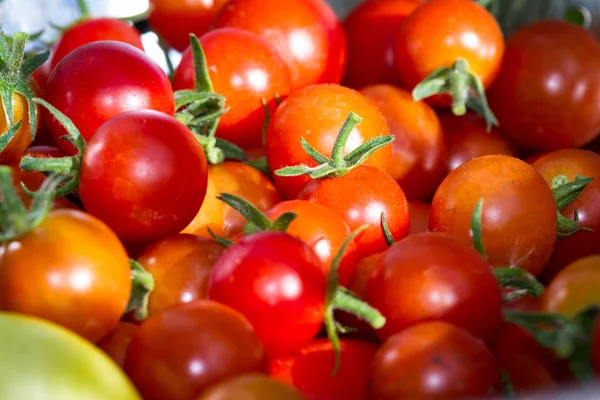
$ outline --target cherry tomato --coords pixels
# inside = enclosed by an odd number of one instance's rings
[[[429,216],[431,205],[427,203],[417,202],[409,202],[409,208],[410,222],[409,235],[412,234],[424,232],[428,232],[429,230],[428,226],[429,220]]]
[[[409,200],[425,201],[430,199],[438,186],[446,175],[445,165],[446,161],[446,146],[439,121],[433,109],[424,102],[414,102],[411,94],[403,89],[393,87],[389,85],[368,86],[361,90],[361,94],[374,102],[385,117],[391,132],[396,137],[392,144],[393,154],[392,169],[390,174],[400,185]]]
[[[470,231],[472,214],[479,200],[484,198],[481,217],[482,238],[488,259],[493,266],[512,266],[522,268],[537,276],[545,267],[553,251],[557,233],[556,205],[552,192],[541,175],[525,162],[509,156],[491,155],[476,158],[463,164],[449,174],[439,187],[433,199],[431,206],[429,225],[430,230],[450,233],[468,245],[472,242]]]
[[[350,290],[361,298],[365,298],[368,282],[373,271],[378,263],[385,253],[385,251],[363,258],[358,261],[353,279],[349,287]]]
[[[506,136],[520,145],[533,150],[543,151],[582,146],[592,141],[600,132],[600,44],[590,33],[574,24],[560,21],[541,21],[529,25],[517,31],[507,39],[506,52],[498,78],[489,91],[488,99],[499,121],[501,129]]]
[[[310,246],[321,261],[325,272],[327,274],[341,246],[351,233],[350,229],[342,217],[323,205],[303,200],[293,200],[280,203],[265,213],[273,221],[286,212],[293,212],[298,216],[289,226],[285,232],[300,239]],[[340,285],[346,286],[350,283],[356,268],[356,246],[353,240],[349,243],[339,264],[338,271]]]
[[[30,130],[29,111],[29,106],[25,97],[19,93],[13,93],[12,98],[12,108],[13,120],[16,124],[21,120],[21,125],[12,138],[0,153],[0,163],[7,163],[18,159],[23,152],[32,142]],[[3,118],[0,118],[0,138],[7,133],[9,127],[8,120],[6,117],[7,113],[1,101],[0,102],[0,112]]]
[[[100,126],[110,118],[126,111],[145,109],[156,110],[170,115],[174,115],[174,96],[169,79],[156,63],[140,50],[126,44],[112,41],[100,41],[85,45],[69,53],[53,71],[48,80],[44,96],[45,100],[69,117],[81,132],[84,139],[89,140]],[[42,115],[55,141],[64,152],[75,155],[75,148],[65,140],[59,139],[67,134],[65,128],[45,110]]]
[[[224,231],[224,213],[223,209],[224,205],[217,197],[219,194],[217,187],[209,171],[207,182],[206,194],[204,200],[200,209],[192,221],[180,232],[206,237],[211,237],[208,228],[212,230],[214,234],[221,236]]]
[[[127,322],[119,322],[115,329],[97,343],[97,346],[101,349],[118,365],[124,369],[126,354],[134,334],[137,332],[138,326],[135,324]]]
[[[144,321],[133,338],[126,357],[125,370],[142,395],[145,400],[192,400],[212,384],[245,373],[266,371],[267,365],[264,349],[248,321],[239,313],[221,304],[205,300],[200,300],[175,306]]]
[[[276,170],[287,166],[303,164],[316,167],[315,161],[302,148],[300,139],[304,138],[308,143],[323,155],[330,156],[337,136],[348,115],[352,111],[362,117],[362,121],[355,126],[346,145],[345,155],[371,139],[389,134],[389,129],[384,117],[374,104],[356,91],[337,85],[315,85],[293,93],[277,110],[268,127],[266,138],[266,155],[275,183],[285,198],[291,199],[296,198],[304,186],[309,182],[310,178],[305,176],[293,177],[280,177],[274,174]],[[392,165],[392,146],[385,146],[370,156],[363,165],[370,165],[390,172]]]
[[[275,49],[268,42],[257,35],[240,29],[228,28],[211,31],[199,39],[206,57],[209,75],[215,91],[226,98],[227,113],[220,118],[216,135],[243,147],[254,147],[261,144],[264,121],[266,114],[261,100],[266,100],[271,115],[277,107],[277,96],[284,100],[291,90],[289,74],[283,61]],[[188,48],[184,53],[180,64],[175,73],[173,86],[177,90],[195,88],[195,72],[191,48]]]
[[[335,14],[328,4],[322,0],[286,0],[284,8],[278,0],[229,0],[217,15],[214,24],[216,28],[230,27],[243,29],[259,35],[273,45],[282,57],[289,71],[294,91],[310,85],[321,83],[339,83],[343,76],[347,54],[345,33]]]
[[[148,298],[148,312],[150,316],[157,314],[174,305],[206,298],[208,281],[211,269],[224,250],[223,246],[209,239],[192,235],[180,234],[167,237],[154,243],[145,249],[138,258],[141,265],[154,276],[154,289]]]
[[[114,329],[125,311],[131,292],[130,270],[129,261],[125,250],[113,232],[99,220],[78,210],[54,210],[38,227],[19,239],[0,244],[0,310],[17,312],[43,318],[64,326],[94,343]]]
[[[207,162],[202,148],[191,131],[173,117],[151,110],[142,110],[124,113],[112,118],[102,125],[88,143],[83,157],[80,180],[80,193],[85,209],[105,222],[124,242],[148,242],[181,231],[193,220],[201,206],[206,192],[207,178]]]
[[[390,231],[395,239],[399,240],[407,236],[409,227],[409,216],[408,203],[402,189],[386,172],[374,167],[362,165],[353,169],[342,177],[313,180],[308,183],[301,194],[302,199],[307,200],[324,205],[339,214],[353,231],[366,224],[370,225],[368,229],[355,238],[357,258],[360,259],[385,250],[387,246],[381,226],[381,216],[384,212]]]
[[[430,399],[476,397],[483,397],[501,388],[501,372],[492,354],[482,341],[463,330],[445,322],[434,321],[421,323],[405,330],[390,338],[377,352],[372,363],[370,384],[371,400],[393,400],[402,398],[421,399]]]
[[[320,260],[307,244],[296,238],[281,232],[260,232],[245,237],[227,249],[215,264],[211,272],[208,287],[208,297],[233,308],[242,313],[253,325],[266,350],[269,355],[280,355],[294,352],[311,341],[320,330],[324,315],[324,306],[326,287],[326,277]]]
[[[348,44],[348,62],[344,82],[349,87],[359,89],[366,86],[383,83],[398,86],[402,85],[394,67],[394,52],[393,48],[394,42],[406,17],[415,10],[422,0],[369,0],[361,3],[349,13],[344,23]]]
[[[331,375],[335,360],[333,347],[328,339],[317,339],[293,355],[270,359],[270,376],[295,387],[306,396],[306,400],[367,400],[367,381],[371,362],[377,349],[376,345],[359,341],[344,339],[340,340],[340,368],[334,376]]]
[[[305,398],[295,389],[285,384],[279,382],[263,374],[245,374],[221,382],[204,391],[202,395],[194,400],[304,400]]]

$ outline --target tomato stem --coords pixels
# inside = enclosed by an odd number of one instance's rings
[[[77,4],[80,12],[80,17],[82,18],[86,18],[90,16],[90,12],[89,7],[86,0],[77,0]]]
[[[256,207],[247,201],[237,196],[226,193],[222,193],[216,198],[218,199],[240,213],[249,222],[244,231],[248,233],[253,233],[257,231],[276,231],[285,232],[293,220],[297,218],[297,214],[291,212],[287,212],[278,217],[275,221],[270,220],[265,214]]]
[[[151,273],[145,270],[141,264],[134,260],[130,260],[131,276],[131,280],[132,286],[130,298],[126,311],[127,312],[133,311],[136,321],[142,321],[147,318],[148,312],[148,300],[150,295],[154,288],[154,279]]]
[[[385,213],[382,212],[380,220],[383,233],[387,246],[390,247],[396,243],[394,238],[389,228],[385,214]]]
[[[498,282],[501,287],[515,289],[515,291],[506,295],[504,299],[507,303],[515,300],[521,297],[529,295],[536,297],[540,297],[544,291],[544,286],[536,280],[536,278],[528,272],[520,268],[512,267],[498,267],[494,269],[494,273]]]
[[[355,126],[361,122],[362,118],[356,114],[352,112],[350,112],[343,124],[335,142],[331,155],[331,165],[335,168],[345,168],[344,152],[346,144],[351,133]]]
[[[482,236],[482,212],[484,200],[482,197],[477,203],[472,214],[471,220],[471,224],[470,233],[473,244],[475,248],[483,257],[487,259],[487,255],[485,249]]]
[[[28,38],[27,33],[19,32],[14,34],[12,38],[13,42],[12,50],[9,58],[8,65],[8,75],[13,78],[17,79],[23,63],[25,44]]]
[[[591,231],[591,229],[579,226],[578,210],[574,210],[574,218],[572,220],[562,215],[561,211],[573,203],[593,179],[582,176],[577,176],[573,182],[567,182],[560,184],[566,177],[563,179],[561,174],[553,179],[552,183],[553,187],[552,191],[557,207],[557,236],[562,237],[569,236],[581,230]]]
[[[193,57],[196,79],[195,83],[197,91],[204,92],[214,92],[214,88],[212,82],[208,73],[208,69],[206,57],[202,47],[197,36],[193,32],[190,36],[190,43]]]

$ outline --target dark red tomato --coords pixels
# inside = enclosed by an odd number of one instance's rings
[[[99,41],[116,41],[125,43],[133,46],[143,51],[144,49],[139,32],[130,24],[122,20],[109,18],[93,18],[91,19],[85,19],[73,25],[63,32],[59,39],[53,47],[50,64],[50,69],[53,70],[60,61],[68,54],[74,50],[86,44]]]
[[[260,232],[243,238],[224,252],[212,269],[209,281],[208,292],[209,298],[229,306],[239,311],[252,323],[268,354],[275,356],[294,352],[311,341],[318,333],[323,322],[326,285],[326,277],[320,260],[307,244],[296,238],[281,232]]]
[[[150,0],[150,12],[148,20],[154,31],[172,47],[179,52],[183,51],[190,45],[190,39],[189,34],[192,33],[199,37],[209,31],[212,22],[216,14],[228,0]]]
[[[492,354],[483,342],[467,332],[448,323],[438,321],[421,323],[405,330],[389,339],[377,352],[372,363],[370,384],[371,400],[422,399],[442,399],[487,396],[501,389],[501,372]]]
[[[283,61],[275,49],[265,40],[255,34],[238,29],[229,28],[211,31],[199,39],[206,57],[209,74],[215,91],[226,98],[227,113],[220,118],[217,136],[243,147],[256,147],[262,143],[262,132],[266,114],[261,101],[265,100],[272,115],[277,107],[277,96],[284,100],[291,90],[289,74]],[[175,73],[173,86],[175,90],[195,88],[195,73],[191,48],[187,48]]]
[[[368,282],[373,271],[378,263],[385,253],[384,251],[361,259],[358,261],[355,274],[351,283],[349,287],[350,290],[361,298],[365,298]]]
[[[410,222],[409,235],[412,234],[424,232],[428,232],[429,230],[428,226],[429,220],[429,216],[431,205],[427,203],[417,202],[409,202],[409,208]]]
[[[361,165],[353,169],[342,177],[313,180],[307,184],[301,195],[302,199],[307,200],[324,205],[339,214],[353,231],[366,224],[370,225],[368,229],[355,238],[357,259],[366,257],[385,250],[387,246],[381,226],[381,213],[385,214],[390,231],[395,239],[399,240],[407,236],[409,228],[409,216],[408,203],[402,189],[386,172],[374,167]]]
[[[358,89],[370,85],[385,83],[400,87],[401,83],[394,66],[394,54],[393,45],[404,20],[424,0],[369,0],[359,4],[347,17],[344,23],[344,28],[348,43],[348,63],[344,80],[346,86]]]
[[[295,387],[306,396],[306,400],[368,400],[367,383],[371,362],[377,349],[377,345],[353,340],[342,339],[340,343],[340,368],[336,375],[332,376],[331,372],[334,367],[335,356],[331,342],[327,339],[317,339],[293,355],[270,359],[270,376]]]
[[[303,164],[316,167],[315,161],[307,155],[301,145],[301,137],[323,155],[330,156],[337,136],[350,112],[356,112],[363,120],[355,126],[346,145],[345,154],[349,153],[372,138],[389,135],[390,131],[384,117],[374,104],[356,91],[337,85],[315,85],[296,92],[283,102],[271,120],[266,134],[266,155],[275,183],[285,198],[294,199],[311,178],[305,176],[293,177],[278,177],[273,172],[287,166]],[[374,153],[363,163],[389,171],[392,167],[392,146],[385,146]]]
[[[460,327],[487,341],[492,341],[496,336],[502,322],[502,295],[491,266],[475,249],[462,243],[450,235],[432,232],[412,235],[392,246],[383,256],[371,274],[368,284],[365,297],[369,304],[380,311],[386,318],[386,324],[378,333],[383,340],[417,323],[432,320],[442,320]]]
[[[506,52],[498,78],[488,93],[489,102],[498,119],[503,133],[520,145],[532,150],[543,151],[582,146],[591,141],[600,134],[600,45],[593,35],[575,24],[559,21],[543,21],[530,24],[511,35],[506,41]]]
[[[393,156],[391,175],[400,185],[409,200],[422,201],[429,201],[446,174],[446,146],[440,123],[433,109],[424,102],[415,102],[410,93],[405,90],[388,85],[377,85],[364,88],[359,92],[375,103],[386,119],[391,133],[396,137],[392,144]]]
[[[565,149],[546,154],[537,159],[532,165],[545,179],[550,186],[554,187],[562,183],[574,181],[577,175],[595,178],[587,186],[576,200],[561,213],[572,220],[577,209],[579,220],[579,226],[591,229],[594,231],[579,231],[570,236],[557,238],[555,249],[547,267],[543,272],[542,277],[545,282],[549,282],[562,268],[578,259],[589,255],[600,254],[600,155],[589,151],[576,149]]]
[[[266,372],[267,362],[263,346],[249,323],[241,314],[221,304],[205,300],[200,300],[175,306],[144,321],[133,338],[126,357],[125,370],[145,400],[192,400],[211,385],[240,374],[255,372]]]
[[[439,187],[432,201],[430,214],[429,227],[431,231],[447,232],[460,239],[463,243],[471,245],[472,241],[470,231],[472,214],[479,200],[484,199],[481,224],[483,241],[489,262],[494,266],[510,266],[522,268],[537,276],[545,267],[553,251],[557,234],[556,205],[552,192],[542,176],[528,164],[513,157],[497,155],[491,155],[476,158],[463,164],[449,174]]]
[[[214,241],[203,237],[186,234],[178,234],[159,240],[148,247],[139,255],[138,260],[145,269],[153,275],[154,281],[154,289],[148,298],[148,312],[150,316],[157,314],[174,305],[181,303],[186,303],[207,297],[207,289],[210,272],[213,266],[225,248]]]
[[[328,4],[322,0],[286,0],[284,8],[279,0],[229,0],[217,15],[214,24],[216,28],[230,27],[243,29],[259,35],[273,45],[282,57],[289,70],[293,91],[318,83],[339,83],[343,77],[347,54],[345,33],[335,14]]]
[[[488,133],[485,120],[479,116],[473,113],[469,113],[464,116],[456,116],[449,112],[438,113],[448,148],[447,172],[452,171],[464,163],[478,157],[489,155],[504,155],[516,157],[517,153],[515,148],[495,127]]]
[[[86,211],[102,220],[125,242],[149,242],[179,232],[193,220],[201,206],[206,192],[207,182],[207,162],[202,148],[192,132],[173,117],[150,109],[123,113],[112,118],[102,125],[88,143],[82,161],[80,180],[81,199]]]
[[[138,331],[138,326],[135,324],[127,322],[119,322],[116,328],[96,344],[101,349],[118,365],[122,368],[124,368],[126,355],[133,336]]]
[[[302,200],[293,200],[280,203],[265,213],[273,221],[286,212],[293,212],[298,216],[289,226],[285,232],[307,243],[320,259],[327,275],[333,261],[345,240],[350,236],[351,231],[343,218],[332,210],[320,204]],[[356,268],[356,246],[353,239],[348,245],[341,260],[338,271],[339,281],[342,286],[347,286],[352,279]]]
[[[130,45],[112,41],[100,41],[85,45],[69,53],[53,71],[48,80],[44,96],[47,101],[72,120],[86,140],[90,139],[99,127],[110,118],[121,113],[133,110],[150,109],[174,115],[174,96],[169,79],[156,63],[140,50]],[[75,155],[75,149],[71,144],[60,138],[68,134],[66,130],[45,110],[42,115],[55,141],[64,152]]]
[[[217,383],[206,390],[198,397],[194,400],[305,400],[305,397],[299,392],[290,386],[265,375],[255,373],[242,375]]]

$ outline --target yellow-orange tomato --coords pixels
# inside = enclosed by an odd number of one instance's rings
[[[246,374],[222,381],[204,391],[196,400],[302,400],[306,398],[291,386],[262,374],[255,373],[253,374]]]
[[[0,153],[0,162],[4,163],[18,159],[32,141],[30,130],[30,124],[28,112],[29,108],[26,98],[18,93],[13,93],[12,97],[13,117],[14,124],[22,121],[20,128],[16,132],[13,138]],[[0,104],[0,113],[3,117],[0,120],[0,136],[5,135],[9,128],[8,121],[5,116],[6,112],[1,101]]]
[[[196,216],[192,221],[181,233],[184,234],[192,234],[205,237],[210,237],[210,235],[207,228],[209,228],[217,235],[223,235],[224,221],[223,204],[217,197],[219,193],[215,184],[209,175],[207,182],[207,188],[205,197],[201,207]]]

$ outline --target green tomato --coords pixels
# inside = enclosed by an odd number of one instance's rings
[[[91,343],[66,329],[46,321],[18,314],[1,312],[0,317],[0,400],[141,400],[140,396],[120,368],[107,356]]]

